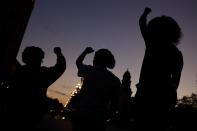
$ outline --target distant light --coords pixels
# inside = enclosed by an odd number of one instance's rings
[[[67,118],[63,117],[60,119],[64,120]]]
[[[76,87],[76,88],[81,89],[81,84],[79,82]]]
[[[63,106],[66,107],[67,105],[70,101],[72,97],[73,97],[80,92],[81,88],[81,84],[79,83],[77,83],[76,87],[75,85],[75,90],[71,92],[71,97],[67,100],[65,105]]]
[[[112,119],[107,119],[106,122],[110,122],[111,120]]]

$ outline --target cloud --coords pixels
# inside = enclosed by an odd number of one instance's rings
[[[68,94],[66,94],[57,90],[49,89],[47,90],[50,92],[52,92],[60,95],[67,96],[68,98]]]

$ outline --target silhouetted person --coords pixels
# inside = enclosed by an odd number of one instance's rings
[[[131,86],[131,76],[129,71],[127,70],[123,75],[123,77],[121,85],[121,90],[122,94],[128,97],[131,97],[132,93],[130,86]]]
[[[131,76],[129,71],[128,70],[124,73],[121,85],[121,87],[119,101],[119,111],[120,121],[121,127],[125,126],[123,127],[129,126],[129,115],[130,101],[132,93],[130,86],[131,84]]]
[[[78,75],[79,77],[83,77],[83,84],[80,92],[78,98],[76,107],[77,109],[77,114],[76,119],[72,122],[74,123],[74,127],[73,129],[77,131],[80,130],[85,130],[104,131],[105,129],[105,124],[107,109],[108,105],[110,105],[111,110],[115,112],[117,109],[118,100],[120,85],[120,80],[113,73],[106,69],[108,68],[113,69],[115,65],[115,61],[114,57],[110,51],[106,49],[101,49],[97,51],[96,51],[93,62],[93,66],[91,65],[87,65],[83,64],[83,61],[86,55],[95,51],[91,47],[87,47],[78,58],[77,57],[76,63],[78,70]]]
[[[52,67],[42,67],[41,64],[44,57],[44,53],[41,48],[32,46],[26,48],[25,49],[22,54],[22,61],[26,64],[21,66],[18,62],[18,67],[17,65],[12,79],[10,82],[10,89],[12,93],[11,96],[13,98],[10,102],[11,106],[10,116],[10,120],[14,120],[12,122],[16,124],[16,127],[21,128],[26,128],[24,127],[30,128],[32,128],[27,126],[34,126],[35,123],[39,122],[39,121],[43,115],[43,114],[47,113],[48,109],[48,105],[46,105],[47,95],[46,95],[48,87],[53,83],[62,75],[66,68],[66,62],[64,57],[59,47],[54,48],[54,52],[57,56],[57,63]]]
[[[144,12],[140,18],[139,23],[142,35],[144,39],[146,47],[139,82],[136,86],[137,86],[137,91],[135,96],[137,100],[138,112],[138,117],[141,123],[140,127],[145,127],[151,130],[165,130],[167,123],[167,115],[168,111],[172,109],[176,105],[177,97],[177,89],[179,85],[180,78],[183,65],[183,60],[182,53],[178,50],[177,45],[182,35],[180,27],[174,19],[168,16],[164,16],[153,18],[147,25],[146,20],[147,15],[151,12],[151,8],[146,8]]]

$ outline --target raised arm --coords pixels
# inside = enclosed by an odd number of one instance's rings
[[[55,53],[57,57],[57,61],[55,65],[55,66],[50,68],[52,72],[53,71],[56,75],[57,73],[57,77],[59,77],[63,74],[66,69],[66,60],[61,51],[61,48],[57,47],[54,48],[54,53]]]
[[[45,76],[43,79],[46,81],[44,82],[48,85],[45,87],[49,88],[47,87],[49,86],[53,83],[63,74],[66,69],[66,60],[61,51],[61,48],[57,47],[54,48],[54,53],[55,53],[57,57],[57,61],[55,65],[55,66],[50,67],[48,68],[49,67],[44,67],[42,68],[44,72]]]
[[[148,14],[152,11],[151,10],[150,8],[145,8],[145,9],[139,20],[139,22],[141,33],[144,39],[146,45],[146,47],[149,42],[148,34],[147,23],[147,18]]]
[[[90,47],[87,47],[77,59],[76,62],[77,68],[79,68],[82,64],[83,66],[83,61],[86,55],[95,51]]]

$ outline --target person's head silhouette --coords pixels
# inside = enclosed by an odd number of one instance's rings
[[[109,50],[105,49],[101,49],[97,51],[96,52],[94,57],[93,64],[94,66],[98,66],[100,67],[113,69],[115,65],[115,60],[113,55]]]
[[[182,34],[181,29],[177,23],[172,17],[166,16],[159,16],[161,17],[156,17],[151,20],[148,24],[148,28],[150,37],[150,39],[153,43],[154,44],[162,43],[167,44],[172,44],[177,45],[179,41],[182,36]]]
[[[31,47],[26,47],[23,52],[22,55],[22,61],[27,65],[35,67],[40,67],[43,59],[44,57],[44,53],[42,49],[38,47],[30,46]]]

